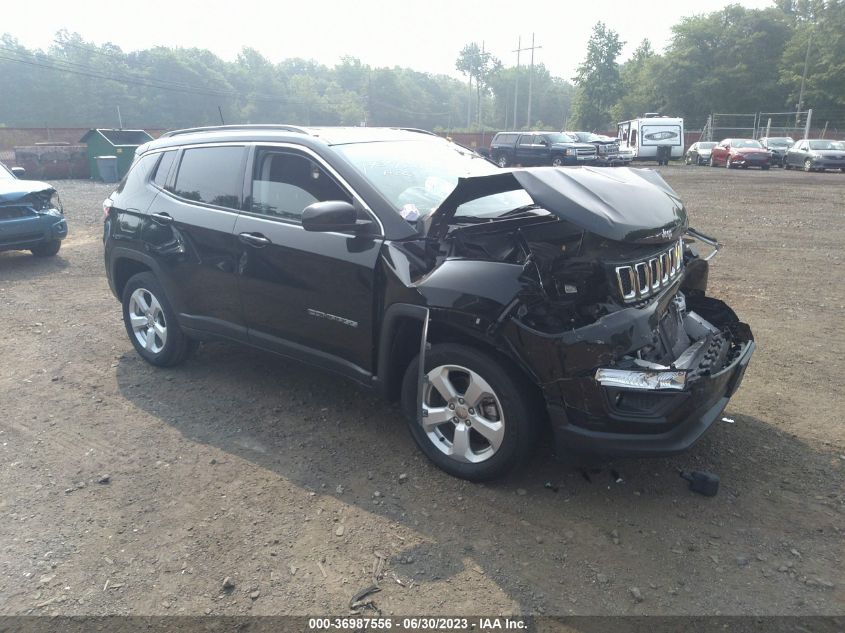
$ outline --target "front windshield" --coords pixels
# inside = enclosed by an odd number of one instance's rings
[[[698,145],[699,149],[711,149],[716,146],[716,142],[700,142]]]
[[[836,141],[822,140],[813,140],[808,142],[811,150],[841,150],[845,149],[845,143]]]
[[[759,141],[747,139],[738,139],[733,141],[732,146],[738,148],[763,148]]]
[[[403,218],[412,221],[425,216],[435,210],[452,191],[462,177],[481,176],[500,173],[499,167],[467,149],[442,139],[427,138],[418,140],[390,141],[336,145],[335,150],[349,161],[358,172],[393,205]],[[493,217],[516,208],[531,204],[532,200],[525,191],[519,190],[484,197],[459,206],[456,216]]]
[[[768,145],[778,147],[788,147],[795,143],[791,138],[770,138],[766,141]]]

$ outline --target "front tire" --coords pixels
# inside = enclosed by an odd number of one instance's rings
[[[41,243],[30,249],[32,253],[35,257],[49,257],[54,256],[59,252],[61,245],[61,240],[53,240],[51,241]]]
[[[532,394],[532,386],[514,371],[504,366],[495,358],[468,346],[450,343],[433,345],[425,357],[426,380],[423,385],[423,409],[425,413],[421,425],[417,419],[418,356],[411,362],[405,374],[402,387],[402,408],[412,436],[423,453],[440,468],[453,476],[473,481],[482,481],[502,476],[526,459],[534,447],[542,414]]]
[[[162,367],[180,364],[187,358],[195,345],[182,331],[176,319],[176,315],[156,277],[150,272],[142,272],[131,277],[125,287],[122,295],[123,317],[126,330],[131,342],[141,357],[151,364]]]
[[[808,173],[813,171],[811,158],[810,160],[809,158],[804,161],[803,168],[803,170]]]

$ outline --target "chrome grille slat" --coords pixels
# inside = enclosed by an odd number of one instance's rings
[[[679,239],[671,248],[648,259],[614,267],[618,288],[623,301],[627,302],[638,301],[651,296],[673,283],[679,276],[683,268],[683,242]]]

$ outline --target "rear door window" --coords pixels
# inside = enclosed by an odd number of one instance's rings
[[[226,208],[239,209],[243,185],[243,166],[245,151],[244,146],[218,146],[212,147],[191,148],[184,150],[173,189],[174,194],[186,199]]]

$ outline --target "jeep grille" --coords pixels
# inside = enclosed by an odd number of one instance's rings
[[[640,261],[615,267],[616,279],[622,300],[626,302],[640,301],[648,298],[672,284],[681,274],[683,266],[683,242],[679,239],[672,247],[650,258]]]

